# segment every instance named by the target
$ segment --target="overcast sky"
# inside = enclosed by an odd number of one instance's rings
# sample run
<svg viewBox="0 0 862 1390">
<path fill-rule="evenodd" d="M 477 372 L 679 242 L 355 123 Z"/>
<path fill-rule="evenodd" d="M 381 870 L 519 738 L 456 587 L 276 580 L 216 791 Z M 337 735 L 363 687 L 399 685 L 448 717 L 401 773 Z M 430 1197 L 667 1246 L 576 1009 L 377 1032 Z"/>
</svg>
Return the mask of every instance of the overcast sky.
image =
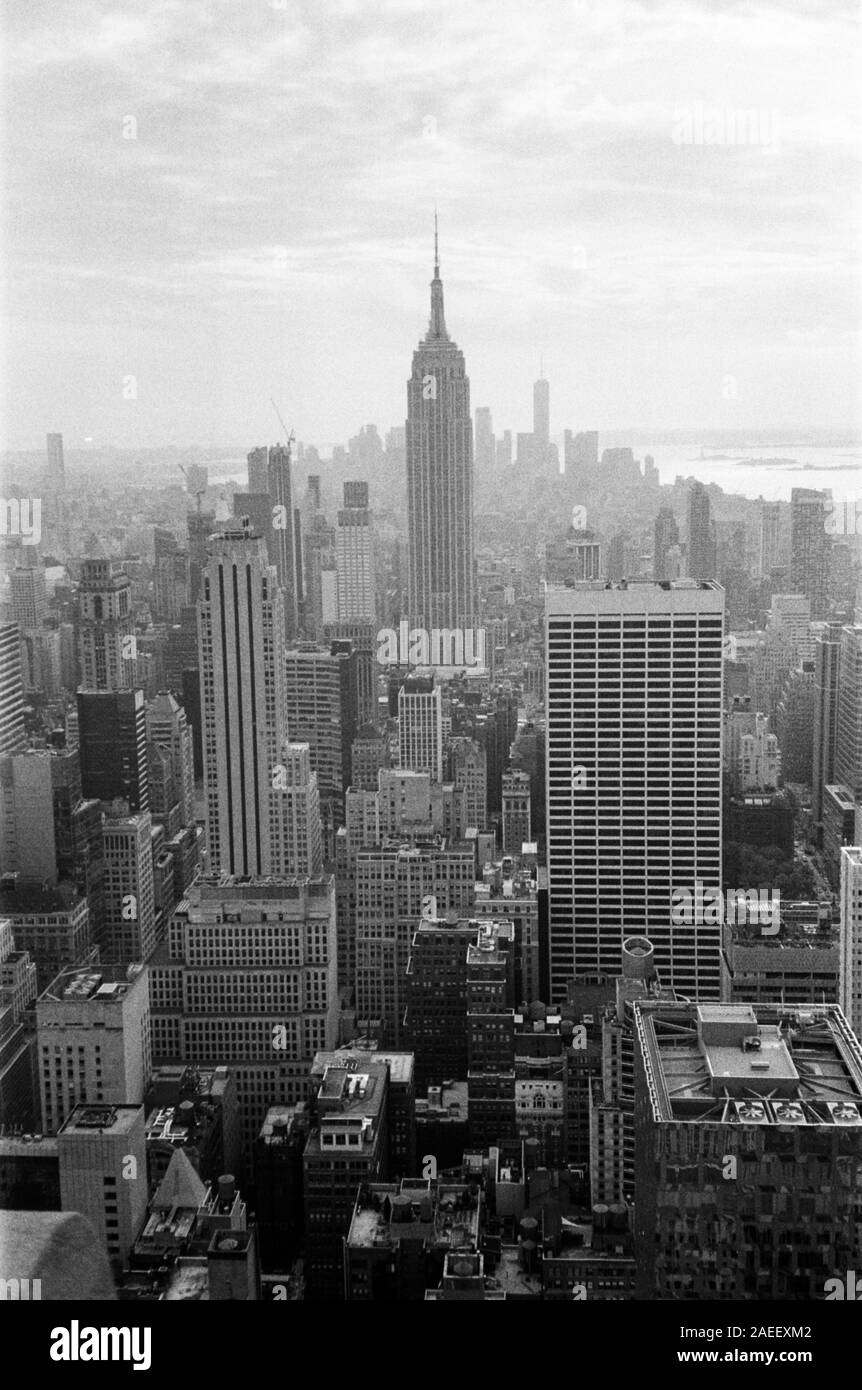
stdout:
<svg viewBox="0 0 862 1390">
<path fill-rule="evenodd" d="M 259 443 L 278 437 L 270 394 L 304 441 L 343 441 L 363 423 L 403 424 L 412 350 L 427 326 L 434 204 L 438 205 L 448 328 L 466 354 L 474 405 L 490 405 L 496 428 L 529 429 L 531 390 L 541 354 L 551 386 L 552 428 L 838 426 L 859 422 L 859 11 L 848 3 L 590 0 L 224 0 L 19 0 L 6 6 L 5 251 L 8 269 L 4 446 L 41 447 L 46 430 L 63 430 L 67 444 Z M 755 144 L 698 143 L 697 104 L 707 117 L 755 107 L 762 113 Z"/>
</svg>

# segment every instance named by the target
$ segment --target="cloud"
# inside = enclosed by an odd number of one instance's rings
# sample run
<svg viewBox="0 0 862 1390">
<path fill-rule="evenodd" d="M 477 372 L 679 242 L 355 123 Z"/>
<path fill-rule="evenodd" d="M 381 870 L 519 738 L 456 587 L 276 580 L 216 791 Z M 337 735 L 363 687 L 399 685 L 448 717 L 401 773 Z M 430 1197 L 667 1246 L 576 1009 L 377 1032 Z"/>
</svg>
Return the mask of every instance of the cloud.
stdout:
<svg viewBox="0 0 862 1390">
<path fill-rule="evenodd" d="M 783 401 L 763 376 L 771 412 L 794 410 L 794 379 L 806 379 L 806 402 L 823 379 L 825 412 L 849 391 L 855 364 L 849 360 L 838 395 L 817 364 L 824 333 L 842 333 L 859 288 L 852 227 L 858 208 L 855 16 L 841 3 L 774 4 L 764 0 L 705 5 L 698 0 L 575 0 L 436 0 L 291 0 L 283 8 L 272 0 L 31 0 L 9 12 L 6 61 L 9 306 L 28 391 L 10 391 L 12 437 L 39 436 L 44 415 L 62 416 L 93 383 L 86 338 L 75 326 L 105 323 L 107 350 L 133 356 L 151 342 L 175 368 L 176 397 L 159 402 L 166 438 L 193 438 L 208 407 L 183 386 L 186 360 L 201 346 L 265 376 L 272 351 L 300 350 L 288 369 L 313 433 L 330 440 L 378 412 L 381 427 L 403 415 L 403 379 L 427 314 L 431 209 L 439 202 L 448 318 L 483 397 L 505 419 L 513 372 L 530 370 L 539 338 L 550 361 L 571 355 L 573 321 L 588 320 L 577 390 L 554 404 L 567 419 L 605 403 L 623 332 L 644 358 L 663 337 L 665 422 L 678 425 L 674 373 L 687 365 L 697 335 L 719 334 L 726 347 L 759 335 L 766 362 L 777 316 L 793 319 Z M 675 110 L 698 102 L 726 111 L 759 108 L 780 113 L 780 147 L 679 145 L 671 138 Z M 331 375 L 358 383 L 327 401 L 315 355 L 300 345 L 326 340 Z M 67 356 L 58 374 L 45 324 L 54 324 Z M 131 424 L 108 403 L 98 436 Z"/>
</svg>

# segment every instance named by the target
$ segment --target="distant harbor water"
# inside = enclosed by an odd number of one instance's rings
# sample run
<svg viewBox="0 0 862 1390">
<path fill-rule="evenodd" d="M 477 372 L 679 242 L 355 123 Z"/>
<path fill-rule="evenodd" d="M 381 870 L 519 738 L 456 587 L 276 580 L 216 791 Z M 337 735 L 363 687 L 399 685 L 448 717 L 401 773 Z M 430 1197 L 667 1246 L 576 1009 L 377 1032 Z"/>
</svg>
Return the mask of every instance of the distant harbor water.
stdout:
<svg viewBox="0 0 862 1390">
<path fill-rule="evenodd" d="M 793 487 L 830 489 L 835 499 L 862 497 L 862 450 L 849 446 L 845 448 L 814 446 L 750 446 L 732 450 L 704 445 L 704 457 L 700 457 L 697 445 L 653 445 L 634 448 L 635 456 L 642 461 L 647 454 L 652 454 L 663 484 L 672 485 L 676 477 L 693 477 L 707 484 L 716 483 L 726 492 L 740 494 L 753 499 L 789 500 Z M 239 456 L 235 462 L 218 460 L 218 473 L 210 473 L 210 483 L 219 486 L 232 479 L 245 487 L 247 480 L 247 461 Z"/>
</svg>

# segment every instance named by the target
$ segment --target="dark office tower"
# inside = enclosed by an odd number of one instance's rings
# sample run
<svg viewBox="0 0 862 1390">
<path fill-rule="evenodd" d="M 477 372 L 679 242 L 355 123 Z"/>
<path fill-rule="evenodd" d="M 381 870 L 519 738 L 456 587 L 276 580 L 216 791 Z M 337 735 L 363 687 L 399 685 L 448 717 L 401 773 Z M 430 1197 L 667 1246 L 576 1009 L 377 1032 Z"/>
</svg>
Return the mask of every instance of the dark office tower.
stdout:
<svg viewBox="0 0 862 1390">
<path fill-rule="evenodd" d="M 490 408 L 486 407 L 477 407 L 474 413 L 474 460 L 477 473 L 487 477 L 494 472 L 496 460 L 495 440 L 493 435 L 492 418 Z"/>
<path fill-rule="evenodd" d="M 130 815 L 136 815 L 149 809 L 148 768 L 146 742 L 146 713 L 142 690 L 117 691 L 113 692 L 80 690 L 77 695 L 78 727 L 82 793 L 85 798 L 109 802 L 119 798 L 127 802 Z"/>
<path fill-rule="evenodd" d="M 490 928 L 488 939 L 493 943 L 500 927 L 508 924 L 488 924 L 465 918 L 459 918 L 422 917 L 413 933 L 405 977 L 406 988 L 405 1033 L 407 1045 L 414 1055 L 417 1090 L 421 1096 L 429 1085 L 438 1085 L 451 1078 L 466 1079 L 468 1068 L 467 976 L 469 948 Z"/>
<path fill-rule="evenodd" d="M 20 631 L 16 623 L 1 623 L 0 628 L 0 757 L 22 750 L 26 745 L 23 687 L 20 650 Z"/>
<path fill-rule="evenodd" d="M 198 608 L 199 662 L 201 675 L 202 725 L 209 864 L 214 872 L 261 875 L 277 871 L 273 835 L 280 796 L 275 775 L 287 733 L 284 667 L 284 605 L 274 566 L 268 563 L 264 539 L 249 526 L 239 525 L 212 537 Z"/>
<path fill-rule="evenodd" d="M 809 598 L 811 605 L 811 617 L 814 621 L 826 619 L 829 609 L 829 594 L 831 539 L 827 526 L 831 503 L 831 491 L 794 488 L 791 493 L 791 590 Z"/>
<path fill-rule="evenodd" d="M 539 379 L 533 385 L 533 420 L 534 460 L 539 466 L 546 462 L 550 440 L 549 423 L 549 382 L 544 379 Z"/>
<path fill-rule="evenodd" d="M 187 524 L 189 540 L 189 592 L 191 604 L 196 604 L 199 598 L 203 571 L 207 562 L 207 544 L 209 536 L 216 530 L 215 512 L 199 512 L 187 513 Z"/>
<path fill-rule="evenodd" d="M 323 624 L 323 641 L 330 646 L 335 641 L 350 641 L 356 656 L 358 691 L 357 726 L 375 723 L 377 718 L 377 684 L 380 667 L 377 661 L 377 625 L 373 621 L 349 620 Z"/>
<path fill-rule="evenodd" d="M 858 805 L 862 800 L 862 621 L 842 626 L 834 767 L 834 782 L 846 787 L 855 798 Z"/>
<path fill-rule="evenodd" d="M 715 527 L 712 519 L 708 491 L 700 482 L 692 485 L 688 498 L 687 557 L 687 573 L 689 578 L 701 580 L 715 580 L 717 567 Z"/>
<path fill-rule="evenodd" d="M 573 589 L 549 588 L 546 595 L 548 746 L 548 861 L 550 884 L 550 958 L 552 1003 L 565 1000 L 567 982 L 576 976 L 620 973 L 624 938 L 635 935 L 649 937 L 663 982 L 690 997 L 718 997 L 720 968 L 720 925 L 707 920 L 696 925 L 693 918 L 714 916 L 693 903 L 698 888 L 721 888 L 721 780 L 723 592 L 718 585 L 682 580 L 663 587 L 644 580 L 607 588 L 597 584 Z M 685 889 L 691 898 L 689 920 L 673 922 L 674 892 Z"/>
<path fill-rule="evenodd" d="M 408 610 L 412 623 L 425 628 L 472 627 L 476 610 L 474 546 L 472 437 L 469 390 L 463 354 L 449 337 L 444 320 L 443 286 L 440 278 L 435 224 L 435 261 L 431 292 L 431 313 L 428 332 L 414 353 L 411 379 L 408 384 L 408 413 L 406 428 L 409 555 Z"/>
<path fill-rule="evenodd" d="M 133 689 L 136 683 L 136 662 L 131 590 L 131 582 L 127 574 L 115 571 L 111 559 L 96 558 L 84 560 L 78 592 L 79 616 L 79 648 L 82 688 L 88 691 L 100 690 L 113 691 Z"/>
<path fill-rule="evenodd" d="M 862 1053 L 841 1011 L 836 1005 L 668 1004 L 634 1002 L 635 1056 L 635 1183 L 637 1298 L 641 1300 L 813 1301 L 831 1297 L 860 1266 L 859 1173 L 862 1162 Z"/>
<path fill-rule="evenodd" d="M 275 564 L 278 580 L 284 594 L 285 634 L 288 641 L 292 640 L 298 632 L 298 604 L 301 587 L 298 574 L 295 540 L 295 525 L 291 477 L 291 446 L 274 446 L 269 449 L 268 470 L 268 490 L 271 506 L 270 529 L 267 533 L 267 543 L 270 562 Z"/>
<path fill-rule="evenodd" d="M 835 751 L 838 720 L 838 701 L 841 642 L 841 629 L 834 624 L 815 640 L 815 682 L 816 698 L 814 726 L 812 793 L 812 818 L 815 828 L 822 828 L 824 787 L 835 782 Z"/>
<path fill-rule="evenodd" d="M 653 578 L 657 581 L 669 580 L 677 576 L 670 571 L 668 552 L 679 544 L 679 530 L 672 509 L 668 507 L 661 507 L 655 520 L 654 533 L 654 551 Z"/>
<path fill-rule="evenodd" d="M 511 746 L 517 735 L 517 716 L 518 708 L 517 697 L 505 694 L 497 697 L 493 711 L 479 731 L 486 749 L 488 813 L 492 816 L 500 812 L 502 804 L 502 785 L 503 775 L 510 765 Z"/>
<path fill-rule="evenodd" d="M 388 1177 L 389 1067 L 386 1061 L 359 1063 L 353 1057 L 342 1064 L 327 1065 L 321 1078 L 315 1058 L 310 1104 L 311 1128 L 303 1155 L 306 1297 L 311 1301 L 338 1301 L 344 1297 L 344 1240 L 348 1235 L 359 1189 Z"/>
</svg>

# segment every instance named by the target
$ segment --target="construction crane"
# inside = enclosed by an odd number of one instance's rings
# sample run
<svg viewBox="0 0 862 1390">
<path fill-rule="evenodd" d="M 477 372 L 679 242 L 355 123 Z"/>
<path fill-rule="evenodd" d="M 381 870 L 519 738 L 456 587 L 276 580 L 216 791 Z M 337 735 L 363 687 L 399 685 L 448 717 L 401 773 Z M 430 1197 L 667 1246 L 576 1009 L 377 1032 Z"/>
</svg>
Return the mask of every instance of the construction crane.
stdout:
<svg viewBox="0 0 862 1390">
<path fill-rule="evenodd" d="M 201 513 L 202 499 L 205 496 L 206 488 L 194 490 L 194 494 L 196 501 L 196 508 L 198 516 Z M 185 467 L 181 463 L 177 463 L 186 480 L 187 486 L 190 491 L 190 481 L 188 473 Z"/>
<path fill-rule="evenodd" d="M 270 400 L 285 436 L 288 453 L 288 459 L 290 459 L 292 445 L 295 440 L 295 435 L 294 431 L 288 431 L 280 412 L 273 398 L 271 396 Z"/>
</svg>

